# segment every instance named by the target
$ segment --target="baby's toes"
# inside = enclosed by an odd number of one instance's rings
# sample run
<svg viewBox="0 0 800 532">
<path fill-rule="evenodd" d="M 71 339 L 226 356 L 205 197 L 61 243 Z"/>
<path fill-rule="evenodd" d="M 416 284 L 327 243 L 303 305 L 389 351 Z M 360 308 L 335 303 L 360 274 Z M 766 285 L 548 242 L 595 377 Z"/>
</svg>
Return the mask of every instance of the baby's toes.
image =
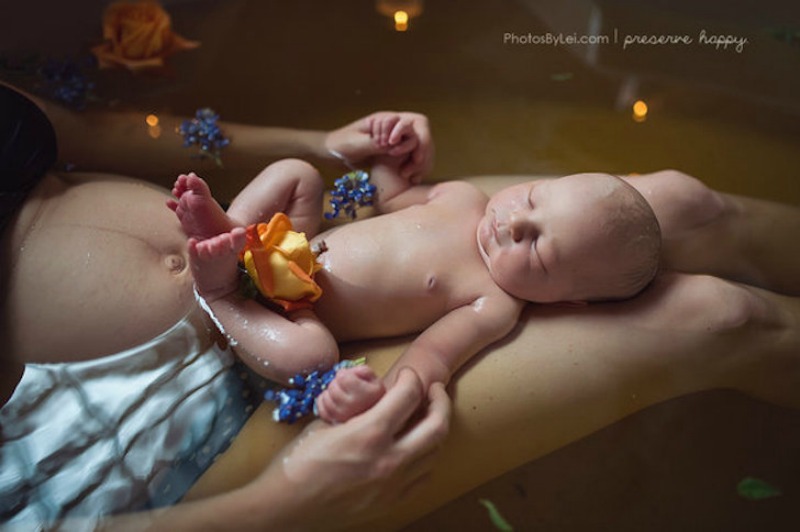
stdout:
<svg viewBox="0 0 800 532">
<path fill-rule="evenodd" d="M 174 184 L 172 189 L 172 193 L 175 198 L 180 198 L 188 189 L 186 185 L 187 176 L 184 174 L 179 175 Z"/>
<path fill-rule="evenodd" d="M 230 231 L 231 247 L 237 254 L 242 251 L 245 246 L 247 237 L 245 228 L 237 227 Z"/>
</svg>

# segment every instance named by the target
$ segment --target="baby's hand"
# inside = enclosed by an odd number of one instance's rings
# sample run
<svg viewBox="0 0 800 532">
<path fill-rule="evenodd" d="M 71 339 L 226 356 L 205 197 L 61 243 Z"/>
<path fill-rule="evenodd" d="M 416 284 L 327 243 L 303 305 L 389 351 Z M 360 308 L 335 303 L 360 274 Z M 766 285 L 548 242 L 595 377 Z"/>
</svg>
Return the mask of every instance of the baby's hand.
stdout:
<svg viewBox="0 0 800 532">
<path fill-rule="evenodd" d="M 418 145 L 419 140 L 413 126 L 413 116 L 409 113 L 379 112 L 367 117 L 367 125 L 372 139 L 378 147 L 387 149 L 386 153 L 391 156 L 401 156 L 411 151 Z"/>
<path fill-rule="evenodd" d="M 401 177 L 413 183 L 418 183 L 432 170 L 434 157 L 434 144 L 432 139 L 427 117 L 422 114 L 407 112 L 380 111 L 345 126 L 329 132 L 325 137 L 324 148 L 332 157 L 343 159 L 347 166 L 362 166 L 369 163 L 371 158 L 378 155 L 402 158 L 402 164 L 398 165 Z"/>
<path fill-rule="evenodd" d="M 385 149 L 384 156 L 403 160 L 398 169 L 399 176 L 413 183 L 419 183 L 422 179 L 432 169 L 434 150 L 427 119 L 424 115 L 406 112 L 393 112 L 386 111 L 373 114 L 366 118 L 366 124 L 373 142 L 380 148 Z"/>
<path fill-rule="evenodd" d="M 362 365 L 343 369 L 337 372 L 336 376 L 326 389 L 316 400 L 316 406 L 320 418 L 330 423 L 342 423 L 372 407 L 385 393 L 384 385 L 375 373 L 367 366 Z"/>
</svg>

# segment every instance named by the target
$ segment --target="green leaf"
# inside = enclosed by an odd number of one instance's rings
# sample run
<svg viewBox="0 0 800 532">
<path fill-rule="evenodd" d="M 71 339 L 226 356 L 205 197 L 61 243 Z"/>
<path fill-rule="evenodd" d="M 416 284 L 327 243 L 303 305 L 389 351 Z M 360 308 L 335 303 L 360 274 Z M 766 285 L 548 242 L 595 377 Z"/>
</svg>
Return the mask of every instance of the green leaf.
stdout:
<svg viewBox="0 0 800 532">
<path fill-rule="evenodd" d="M 497 530 L 504 532 L 513 532 L 513 527 L 505 520 L 496 507 L 491 501 L 484 499 L 479 499 L 479 503 L 486 507 L 491 521 Z"/>
<path fill-rule="evenodd" d="M 574 76 L 572 72 L 562 72 L 560 73 L 555 73 L 550 75 L 551 81 L 562 82 L 571 80 Z"/>
<path fill-rule="evenodd" d="M 780 490 L 763 480 L 751 477 L 746 477 L 737 484 L 737 491 L 739 495 L 749 500 L 761 500 L 779 496 L 782 495 Z"/>
</svg>

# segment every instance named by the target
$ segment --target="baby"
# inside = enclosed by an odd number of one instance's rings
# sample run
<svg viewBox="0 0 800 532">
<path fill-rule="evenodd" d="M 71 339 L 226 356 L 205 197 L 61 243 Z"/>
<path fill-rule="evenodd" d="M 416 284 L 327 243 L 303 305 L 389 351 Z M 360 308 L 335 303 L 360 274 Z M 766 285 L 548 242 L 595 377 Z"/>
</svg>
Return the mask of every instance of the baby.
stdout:
<svg viewBox="0 0 800 532">
<path fill-rule="evenodd" d="M 329 421 L 341 422 L 369 408 L 384 392 L 384 382 L 391 386 L 400 368 L 411 365 L 427 387 L 436 382 L 447 383 L 453 373 L 478 351 L 511 332 L 525 303 L 580 303 L 633 297 L 652 280 L 658 267 L 661 240 L 658 222 L 646 200 L 623 179 L 605 174 L 575 174 L 557 179 L 537 180 L 503 189 L 490 198 L 467 182 L 454 181 L 423 187 L 398 177 L 399 160 L 385 157 L 373 167 L 371 179 L 377 187 L 377 215 L 319 233 L 323 183 L 312 166 L 297 160 L 283 160 L 268 167 L 235 198 L 227 213 L 213 200 L 205 182 L 194 174 L 178 177 L 173 193 L 176 199 L 170 203 L 189 238 L 189 254 L 197 293 L 247 363 L 267 378 L 285 382 L 295 374 L 330 368 L 338 358 L 337 342 L 420 333 L 381 382 L 365 365 L 341 371 L 317 401 L 319 415 Z M 314 279 L 323 292 L 314 305 L 277 311 L 240 294 L 238 261 L 248 238 L 244 226 L 265 220 L 284 211 L 297 229 L 312 237 L 311 246 L 320 250 Z"/>
</svg>

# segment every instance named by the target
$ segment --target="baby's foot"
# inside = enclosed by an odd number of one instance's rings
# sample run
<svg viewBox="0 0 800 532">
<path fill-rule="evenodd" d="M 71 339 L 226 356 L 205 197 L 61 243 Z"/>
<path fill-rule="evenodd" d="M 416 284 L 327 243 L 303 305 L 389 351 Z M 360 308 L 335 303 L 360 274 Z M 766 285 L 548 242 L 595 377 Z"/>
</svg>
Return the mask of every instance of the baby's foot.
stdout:
<svg viewBox="0 0 800 532">
<path fill-rule="evenodd" d="M 167 204 L 177 215 L 185 232 L 188 237 L 204 240 L 223 233 L 229 232 L 233 229 L 234 225 L 223 209 L 213 198 L 206 182 L 194 173 L 186 175 L 180 175 L 176 181 L 172 191 L 175 200 L 169 200 Z"/>
<path fill-rule="evenodd" d="M 190 238 L 188 243 L 190 263 L 196 289 L 208 302 L 212 302 L 220 298 L 232 293 L 238 289 L 238 264 L 239 254 L 246 243 L 246 231 L 242 228 L 234 228 L 230 231 L 204 240 Z"/>
<path fill-rule="evenodd" d="M 385 394 L 385 388 L 380 378 L 367 366 L 362 365 L 340 370 L 334 379 L 316 401 L 316 405 L 320 418 L 330 423 L 342 423 L 372 407 Z"/>
</svg>

